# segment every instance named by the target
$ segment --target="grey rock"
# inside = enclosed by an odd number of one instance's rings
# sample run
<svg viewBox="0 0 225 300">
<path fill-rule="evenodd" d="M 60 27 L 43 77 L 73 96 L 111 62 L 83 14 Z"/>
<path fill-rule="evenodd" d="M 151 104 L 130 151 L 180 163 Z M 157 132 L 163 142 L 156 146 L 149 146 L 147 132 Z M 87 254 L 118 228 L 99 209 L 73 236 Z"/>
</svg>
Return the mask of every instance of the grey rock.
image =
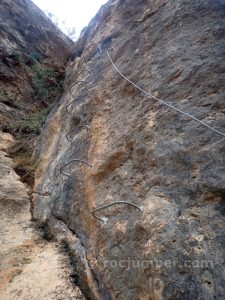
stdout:
<svg viewBox="0 0 225 300">
<path fill-rule="evenodd" d="M 224 108 L 224 54 L 225 38 L 224 23 L 225 1 L 202 0 L 198 1 L 137 1 L 108 1 L 82 33 L 76 45 L 78 52 L 68 67 L 64 93 L 58 105 L 51 113 L 37 145 L 36 154 L 39 160 L 39 167 L 36 173 L 35 189 L 41 192 L 51 191 L 51 197 L 34 196 L 34 217 L 42 224 L 48 225 L 56 237 L 63 235 L 72 251 L 73 258 L 83 270 L 91 271 L 91 281 L 85 280 L 82 271 L 76 270 L 83 279 L 83 288 L 91 299 L 214 299 L 223 300 L 225 296 L 224 249 L 224 198 L 225 160 L 224 156 L 225 140 L 218 135 L 188 118 L 161 105 L 153 99 L 147 98 L 126 81 L 113 69 L 106 52 L 110 47 L 113 61 L 124 74 L 138 85 L 154 95 L 191 114 L 217 129 L 225 133 Z M 143 208 L 142 212 L 128 206 L 114 206 L 98 214 L 102 217 L 108 217 L 108 222 L 104 224 L 92 217 L 92 209 L 120 200 L 132 202 Z M 60 225 L 52 225 L 52 217 L 55 223 L 62 222 L 80 242 L 85 252 L 85 263 L 79 252 L 74 250 L 73 240 Z M 91 164 L 92 168 L 82 163 L 70 163 L 65 170 L 67 176 L 60 174 L 60 168 L 74 159 L 85 160 Z M 66 140 L 66 134 L 74 129 L 74 134 L 70 134 L 71 141 Z M 77 80 L 86 82 L 70 89 Z M 76 125 L 87 125 L 89 130 L 84 130 Z M 98 42 L 103 51 L 100 56 Z M 98 292 L 93 292 L 93 286 L 97 288 Z M 69 114 L 65 108 L 72 101 L 68 108 Z"/>
</svg>

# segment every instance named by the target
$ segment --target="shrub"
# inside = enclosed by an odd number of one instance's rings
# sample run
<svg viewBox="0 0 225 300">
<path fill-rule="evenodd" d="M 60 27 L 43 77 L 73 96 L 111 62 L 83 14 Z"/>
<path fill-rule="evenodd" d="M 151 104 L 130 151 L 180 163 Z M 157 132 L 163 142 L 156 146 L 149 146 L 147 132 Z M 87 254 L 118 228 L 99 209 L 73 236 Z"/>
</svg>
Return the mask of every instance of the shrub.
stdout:
<svg viewBox="0 0 225 300">
<path fill-rule="evenodd" d="M 41 54 L 37 52 L 31 52 L 33 53 L 25 54 L 24 57 L 24 62 L 27 66 L 31 66 L 36 64 L 37 63 L 41 63 L 43 59 L 43 58 L 42 54 Z"/>
<path fill-rule="evenodd" d="M 0 93 L 0 100 L 1 102 L 5 101 L 8 96 L 7 92 L 5 90 L 1 90 Z"/>
<path fill-rule="evenodd" d="M 32 142 L 25 139 L 21 139 L 14 143 L 7 151 L 10 156 L 13 157 L 15 165 L 14 164 L 14 169 L 19 176 L 21 176 L 21 178 L 22 182 L 26 182 L 29 186 L 33 186 L 34 182 L 34 174 L 36 170 L 37 166 L 37 163 L 32 159 L 33 147 Z"/>
<path fill-rule="evenodd" d="M 8 95 L 8 94 L 5 90 L 1 90 L 3 91 L 0 91 L 0 102 L 1 102 L 13 108 L 18 108 L 18 105 L 16 103 L 16 98 L 12 96 Z"/>
<path fill-rule="evenodd" d="M 37 100 L 41 100 L 46 97 L 51 96 L 56 97 L 61 88 L 61 85 L 57 84 L 56 80 L 55 79 L 55 71 L 51 68 L 43 66 L 39 64 L 35 64 L 32 68 L 33 72 L 33 81 L 35 89 L 36 94 L 35 99 Z"/>
<path fill-rule="evenodd" d="M 29 115 L 21 121 L 20 122 L 19 126 L 21 131 L 24 133 L 30 134 L 28 133 L 40 134 L 41 130 L 43 126 L 46 121 L 49 111 L 48 109 L 44 109 L 44 110 Z"/>
<path fill-rule="evenodd" d="M 21 60 L 21 53 L 15 50 L 15 52 L 14 50 L 11 56 L 15 62 L 19 64 Z"/>
<path fill-rule="evenodd" d="M 34 61 L 40 62 L 44 59 L 43 58 L 42 54 L 41 54 L 37 52 L 33 52 L 29 54 L 28 53 L 28 57 L 32 60 L 36 60 Z"/>
</svg>

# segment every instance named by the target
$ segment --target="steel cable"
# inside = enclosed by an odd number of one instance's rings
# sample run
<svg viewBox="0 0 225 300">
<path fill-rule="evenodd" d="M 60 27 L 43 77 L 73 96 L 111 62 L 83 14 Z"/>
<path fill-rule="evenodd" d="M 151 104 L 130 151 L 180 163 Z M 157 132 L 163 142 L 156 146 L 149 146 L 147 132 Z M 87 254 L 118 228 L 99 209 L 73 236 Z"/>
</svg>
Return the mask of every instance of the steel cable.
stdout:
<svg viewBox="0 0 225 300">
<path fill-rule="evenodd" d="M 151 94 L 147 92 L 132 81 L 123 74 L 118 68 L 113 61 L 107 49 L 107 54 L 111 63 L 114 68 L 125 80 L 131 84 L 136 88 L 147 96 L 154 99 L 164 105 L 175 111 L 180 113 L 190 118 L 204 126 L 214 132 L 221 136 L 225 137 L 225 134 L 217 130 L 204 122 L 200 120 L 188 113 L 170 104 L 163 100 L 158 98 Z"/>
</svg>

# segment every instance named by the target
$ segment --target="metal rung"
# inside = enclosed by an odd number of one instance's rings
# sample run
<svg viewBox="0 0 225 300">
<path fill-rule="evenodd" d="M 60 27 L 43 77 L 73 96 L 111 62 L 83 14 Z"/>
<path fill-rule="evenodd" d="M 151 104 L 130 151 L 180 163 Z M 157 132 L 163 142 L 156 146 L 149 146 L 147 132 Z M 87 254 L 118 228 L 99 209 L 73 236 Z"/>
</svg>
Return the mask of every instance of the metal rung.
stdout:
<svg viewBox="0 0 225 300">
<path fill-rule="evenodd" d="M 120 205 L 124 204 L 132 206 L 136 208 L 141 211 L 142 211 L 142 207 L 137 206 L 137 205 L 130 202 L 124 201 L 116 201 L 118 202 L 111 203 L 100 207 L 93 210 L 92 214 L 95 219 L 96 217 L 96 219 L 101 221 L 104 222 L 108 221 L 108 218 L 100 218 L 95 215 L 96 212 L 99 211 L 100 211 L 115 205 Z"/>
<path fill-rule="evenodd" d="M 79 162 L 85 164 L 90 167 L 91 167 L 93 166 L 89 163 L 83 160 L 79 159 L 75 159 L 71 160 L 71 161 L 67 163 L 63 166 L 60 168 L 60 174 L 65 176 L 67 177 L 70 175 L 63 173 L 65 172 L 63 172 L 66 167 L 70 164 L 74 162 Z"/>
<path fill-rule="evenodd" d="M 73 104 L 76 100 L 76 97 L 74 100 L 69 103 L 66 107 L 66 109 L 67 113 L 71 114 L 72 113 L 68 110 L 69 106 Z"/>
<path fill-rule="evenodd" d="M 47 196 L 51 196 L 51 193 L 50 192 L 40 193 L 36 191 L 32 191 L 32 194 L 36 194 L 40 196 L 47 197 Z"/>
<path fill-rule="evenodd" d="M 74 82 L 70 88 L 69 88 L 68 92 L 73 96 L 72 91 L 71 93 L 72 88 L 73 88 L 78 84 L 83 83 L 81 84 L 85 84 L 85 81 L 79 80 L 77 80 L 76 82 L 75 80 L 75 84 Z"/>
<path fill-rule="evenodd" d="M 74 142 L 70 139 L 70 133 L 74 132 L 75 130 L 74 129 L 72 130 L 66 134 L 66 138 L 70 143 Z M 84 125 L 77 125 L 77 127 L 89 129 L 88 126 Z"/>
</svg>

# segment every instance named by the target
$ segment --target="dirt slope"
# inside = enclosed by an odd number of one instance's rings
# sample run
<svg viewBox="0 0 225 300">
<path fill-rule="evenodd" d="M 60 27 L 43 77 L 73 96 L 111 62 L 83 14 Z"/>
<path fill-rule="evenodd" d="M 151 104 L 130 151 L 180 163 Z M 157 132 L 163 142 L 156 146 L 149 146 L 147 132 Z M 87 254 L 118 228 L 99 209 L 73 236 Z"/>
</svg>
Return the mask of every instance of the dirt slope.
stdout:
<svg viewBox="0 0 225 300">
<path fill-rule="evenodd" d="M 20 182 L 20 178 L 14 171 L 12 167 L 13 163 L 11 159 L 7 157 L 5 151 L 12 142 L 12 137 L 8 134 L 4 134 L 0 133 L 0 239 L 1 243 L 0 252 L 0 300 L 28 300 L 32 299 L 35 300 L 84 299 L 79 289 L 75 287 L 70 279 L 71 272 L 68 260 L 57 243 L 53 242 L 48 242 L 42 238 L 41 232 L 35 228 L 35 224 L 31 221 L 30 208 L 30 201 L 27 193 L 28 189 Z"/>
</svg>

